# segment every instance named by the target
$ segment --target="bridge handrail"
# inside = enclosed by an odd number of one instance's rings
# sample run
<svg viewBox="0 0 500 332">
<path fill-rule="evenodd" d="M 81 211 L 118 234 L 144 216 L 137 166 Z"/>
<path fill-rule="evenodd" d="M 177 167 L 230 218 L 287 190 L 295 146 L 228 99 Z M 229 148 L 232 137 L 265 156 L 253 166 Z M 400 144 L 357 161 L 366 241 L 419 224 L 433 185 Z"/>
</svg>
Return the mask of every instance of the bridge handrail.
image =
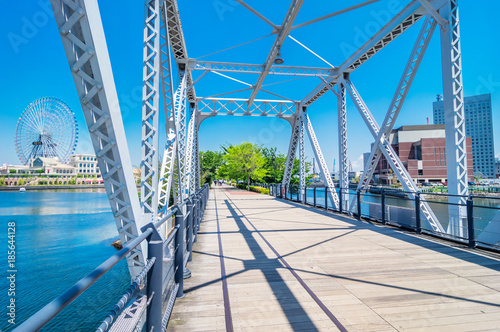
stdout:
<svg viewBox="0 0 500 332">
<path fill-rule="evenodd" d="M 176 243 L 176 251 L 181 248 L 184 256 L 185 249 L 178 242 L 184 242 L 183 236 L 189 234 L 182 234 L 179 237 L 179 230 L 183 231 L 190 226 L 191 237 L 187 240 L 192 242 L 193 238 L 196 234 L 193 230 L 194 226 L 199 227 L 201 216 L 205 208 L 208 195 L 208 185 L 204 185 L 203 187 L 186 199 L 180 204 L 161 211 L 169 211 L 160 220 L 146 228 L 141 235 L 131 241 L 115 254 L 102 263 L 86 276 L 81 279 L 66 291 L 46 305 L 15 329 L 14 332 L 25 332 L 37 331 L 40 329 L 84 292 L 135 248 L 146 239 L 150 245 L 150 239 L 155 232 L 158 237 L 157 229 L 167 221 L 172 216 L 179 213 L 181 219 L 190 218 L 191 221 L 189 225 L 183 222 L 179 225 L 177 222 L 173 230 L 169 235 L 166 240 L 161 242 L 161 246 L 170 244 L 174 240 Z M 163 260 L 151 257 L 140 274 L 132 283 L 120 300 L 103 322 L 99 328 L 104 324 L 108 325 L 104 331 L 110 327 L 113 320 L 128 303 L 132 297 L 129 291 L 134 292 L 142 281 L 145 275 L 149 275 L 153 269 L 152 268 L 157 261 L 161 266 Z M 198 220 L 194 221 L 192 210 L 183 215 L 181 208 L 188 203 L 192 203 L 196 200 L 197 204 L 193 205 L 202 210 Z M 176 283 L 180 284 L 179 290 L 182 294 L 182 282 L 176 279 Z M 186 264 L 182 258 L 183 269 Z M 107 318 L 112 314 L 111 321 Z"/>
</svg>

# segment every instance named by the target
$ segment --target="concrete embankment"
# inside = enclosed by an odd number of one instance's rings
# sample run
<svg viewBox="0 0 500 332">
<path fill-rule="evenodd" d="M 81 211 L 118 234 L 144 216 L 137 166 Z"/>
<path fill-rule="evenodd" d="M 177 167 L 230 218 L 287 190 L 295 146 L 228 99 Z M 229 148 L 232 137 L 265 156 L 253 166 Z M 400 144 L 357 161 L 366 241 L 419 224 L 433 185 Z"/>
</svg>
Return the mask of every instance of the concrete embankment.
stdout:
<svg viewBox="0 0 500 332">
<path fill-rule="evenodd" d="M 66 189 L 93 189 L 104 188 L 104 184 L 91 184 L 87 185 L 49 185 L 27 186 L 6 186 L 0 187 L 0 191 L 19 191 L 20 188 L 24 188 L 28 191 L 29 190 L 43 190 Z"/>
</svg>

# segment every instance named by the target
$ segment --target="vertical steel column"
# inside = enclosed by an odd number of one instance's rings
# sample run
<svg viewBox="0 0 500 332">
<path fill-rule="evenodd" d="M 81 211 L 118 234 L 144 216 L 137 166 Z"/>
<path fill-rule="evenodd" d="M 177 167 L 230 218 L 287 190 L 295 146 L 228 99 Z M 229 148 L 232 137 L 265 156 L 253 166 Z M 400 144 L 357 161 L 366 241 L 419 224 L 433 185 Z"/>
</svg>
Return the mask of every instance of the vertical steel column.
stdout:
<svg viewBox="0 0 500 332">
<path fill-rule="evenodd" d="M 306 186 L 305 181 L 305 148 L 304 129 L 304 125 L 303 121 L 301 121 L 299 127 L 300 125 L 299 142 L 300 166 L 300 185 L 298 197 L 298 201 L 304 202 L 304 198 L 306 196 L 304 195 Z"/>
<path fill-rule="evenodd" d="M 184 186 L 185 182 L 186 170 L 185 166 L 186 162 L 185 158 L 186 154 L 186 114 L 187 92 L 187 76 L 185 71 L 180 71 L 178 75 L 178 87 L 174 95 L 174 109 L 176 122 L 174 123 L 177 130 L 176 137 L 177 148 L 175 158 L 175 165 L 177 172 L 174 172 L 173 180 L 174 186 L 174 190 L 177 203 L 181 203 L 186 195 L 186 189 Z"/>
<path fill-rule="evenodd" d="M 195 159 L 195 132 L 197 132 L 196 123 L 196 113 L 195 109 L 191 109 L 191 113 L 190 118 L 188 124 L 187 133 L 186 150 L 186 154 L 185 158 L 186 160 L 185 171 L 186 173 L 184 186 L 186 190 L 186 196 L 193 194 L 195 190 Z"/>
<path fill-rule="evenodd" d="M 349 184 L 348 179 L 347 138 L 347 125 L 346 102 L 346 91 L 344 83 L 342 81 L 338 83 L 337 88 L 338 96 L 337 94 L 338 110 L 338 131 L 339 153 L 339 189 L 348 188 Z M 344 195 L 342 205 L 343 210 L 349 210 L 349 199 L 348 195 Z"/>
<path fill-rule="evenodd" d="M 161 68 L 160 73 L 161 79 L 162 95 L 165 117 L 167 138 L 161 168 L 159 188 L 159 204 L 161 208 L 169 204 L 170 196 L 174 179 L 180 179 L 179 170 L 175 165 L 178 158 L 177 152 L 178 150 L 177 129 L 176 125 L 178 121 L 175 111 L 173 74 L 171 61 L 172 57 L 170 46 L 170 38 L 167 14 L 166 2 L 163 2 L 161 17 L 161 21 L 162 27 L 160 35 L 161 41 L 160 49 L 161 59 Z M 175 202 L 179 204 L 182 202 L 176 189 L 174 193 Z M 177 183 L 176 187 L 180 187 Z"/>
<path fill-rule="evenodd" d="M 160 38 L 159 34 L 160 24 L 160 9 L 159 0 L 151 0 L 145 2 L 145 19 L 144 34 L 143 57 L 143 94 L 142 113 L 141 172 L 141 205 L 144 223 L 152 222 L 152 218 L 156 218 L 158 209 L 158 140 L 159 118 L 159 79 L 160 57 Z"/>
<path fill-rule="evenodd" d="M 290 182 L 290 181 L 294 164 L 298 141 L 299 141 L 301 124 L 302 123 L 302 119 L 300 115 L 296 116 L 296 117 L 292 126 L 292 131 L 290 139 L 287 157 L 285 165 L 285 169 L 282 181 L 282 185 L 287 186 Z M 296 113 L 298 114 L 298 110 Z"/>
<path fill-rule="evenodd" d="M 61 36 L 63 46 L 65 51 L 93 145 L 121 242 L 125 245 L 138 236 L 142 224 L 140 203 L 135 182 L 118 100 L 97 0 L 70 1 L 51 0 L 53 10 L 56 23 Z M 147 250 L 146 242 L 131 252 L 127 259 L 129 269 L 132 279 L 138 276 L 143 269 Z"/>
<path fill-rule="evenodd" d="M 468 193 L 468 184 L 466 138 L 463 91 L 460 37 L 458 4 L 458 0 L 450 0 L 439 11 L 442 17 L 448 21 L 448 25 L 441 31 L 441 46 L 443 89 L 446 145 L 447 176 L 448 182 L 448 191 L 450 195 L 459 195 L 463 197 L 449 196 L 449 202 L 463 206 L 449 205 L 449 215 L 450 221 L 448 229 L 448 234 L 463 237 L 464 220 L 466 216 L 465 206 Z"/>
<path fill-rule="evenodd" d="M 196 123 L 194 135 L 194 161 L 195 165 L 194 170 L 194 189 L 198 191 L 201 187 L 201 167 L 200 163 L 199 146 L 199 132 L 200 124 L 198 116 L 196 118 Z M 198 103 L 196 103 L 195 110 L 196 113 L 198 113 Z"/>
</svg>

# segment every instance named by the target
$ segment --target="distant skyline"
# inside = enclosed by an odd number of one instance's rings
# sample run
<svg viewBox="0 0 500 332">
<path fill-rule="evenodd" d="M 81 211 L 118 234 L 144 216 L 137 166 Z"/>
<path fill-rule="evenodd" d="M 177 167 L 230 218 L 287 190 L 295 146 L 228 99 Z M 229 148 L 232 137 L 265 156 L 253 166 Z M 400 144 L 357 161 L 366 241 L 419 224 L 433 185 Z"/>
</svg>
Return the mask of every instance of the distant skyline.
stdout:
<svg viewBox="0 0 500 332">
<path fill-rule="evenodd" d="M 19 164 L 14 142 L 16 123 L 23 110 L 33 101 L 44 96 L 54 96 L 68 103 L 76 115 L 80 131 L 80 138 L 76 153 L 93 153 L 81 108 L 58 31 L 53 18 L 49 0 L 32 0 L 28 6 L 25 2 L 5 2 L 6 9 L 0 22 L 4 37 L 0 39 L 0 59 L 3 64 L 3 78 L 0 82 L 0 99 L 3 109 L 0 113 L 0 163 Z M 179 1 L 179 9 L 189 56 L 201 60 L 242 62 L 260 64 L 264 62 L 275 36 L 269 36 L 253 43 L 215 54 L 209 54 L 270 34 L 271 27 L 234 1 L 230 0 L 201 1 L 194 6 L 189 2 Z M 113 2 L 100 0 L 99 5 L 133 165 L 140 165 L 141 139 L 143 3 L 129 0 L 125 0 L 118 6 Z M 495 157 L 500 158 L 500 68 L 494 65 L 500 46 L 495 41 L 496 15 L 500 10 L 499 1 L 487 0 L 479 6 L 471 1 L 460 1 L 461 42 L 464 90 L 464 97 L 491 92 L 495 140 Z M 292 31 L 291 35 L 333 65 L 339 65 L 394 14 L 410 1 L 383 0 L 375 4 Z M 383 120 L 421 25 L 420 21 L 353 73 L 351 79 L 380 125 Z M 291 131 L 288 122 L 274 118 L 218 116 L 205 121 L 200 128 L 200 150 L 219 150 L 220 145 L 227 143 L 238 144 L 243 141 L 253 142 L 266 147 L 277 147 L 279 152 L 286 153 Z M 395 127 L 424 123 L 433 116 L 433 104 L 438 93 L 442 95 L 440 37 L 437 28 Z M 337 98 L 330 91 L 307 109 L 330 171 L 336 158 L 338 164 L 337 113 Z M 348 154 L 354 170 L 363 170 L 363 153 L 368 152 L 373 139 L 353 104 L 348 98 Z M 329 67 L 288 37 L 281 50 L 286 65 Z M 305 3 L 295 22 L 299 24 L 362 2 L 358 0 L 347 3 L 341 1 Z M 281 84 L 271 85 L 265 88 L 277 94 L 300 100 L 321 82 L 316 78 L 307 78 Z M 195 87 L 199 97 L 246 88 L 241 84 L 210 73 Z M 247 2 L 275 24 L 280 25 L 290 2 L 253 0 Z M 255 84 L 257 74 L 227 74 L 249 84 Z M 264 85 L 292 79 L 284 76 L 267 76 Z M 164 143 L 163 118 L 160 125 L 160 148 Z M 306 154 L 312 162 L 312 150 L 306 141 Z M 249 91 L 228 96 L 249 98 Z M 262 92 L 257 98 L 278 99 Z M 202 72 L 194 72 L 194 78 L 198 77 Z M 160 108 L 160 119 L 164 112 Z"/>
</svg>

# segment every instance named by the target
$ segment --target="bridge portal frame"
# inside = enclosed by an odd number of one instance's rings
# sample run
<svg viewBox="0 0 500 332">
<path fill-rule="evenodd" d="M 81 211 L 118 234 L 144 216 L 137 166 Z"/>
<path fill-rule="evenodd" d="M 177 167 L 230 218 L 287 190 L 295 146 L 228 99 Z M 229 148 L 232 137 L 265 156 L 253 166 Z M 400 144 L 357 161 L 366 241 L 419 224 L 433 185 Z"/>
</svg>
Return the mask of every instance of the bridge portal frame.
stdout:
<svg viewBox="0 0 500 332">
<path fill-rule="evenodd" d="M 176 0 L 145 0 L 144 67 L 141 197 L 139 202 L 132 173 L 132 169 L 97 0 L 51 0 L 56 21 L 78 93 L 121 240 L 125 244 L 137 237 L 145 220 L 157 220 L 162 214 L 173 192 L 175 202 L 180 202 L 200 186 L 198 151 L 199 147 L 198 131 L 201 124 L 206 118 L 219 115 L 274 116 L 288 121 L 292 127 L 283 184 L 289 183 L 297 146 L 300 154 L 300 189 L 305 191 L 304 133 L 307 132 L 315 156 L 319 163 L 321 176 L 330 189 L 330 195 L 336 209 L 339 205 L 339 200 L 307 111 L 313 103 L 329 91 L 336 93 L 339 118 L 340 175 L 342 186 L 347 184 L 347 162 L 346 89 L 375 140 L 358 189 L 365 191 L 381 155 L 385 156 L 404 188 L 413 192 L 418 192 L 414 182 L 393 150 L 388 136 L 400 111 L 434 29 L 438 24 L 441 31 L 441 46 L 446 126 L 448 182 L 450 194 L 468 195 L 460 38 L 457 0 L 409 0 L 408 4 L 341 65 L 333 66 L 292 37 L 290 31 L 380 1 L 372 0 L 296 25 L 295 20 L 303 4 L 304 0 L 292 0 L 281 25 L 276 25 L 241 0 L 240 4 L 271 26 L 276 38 L 263 65 L 199 61 L 188 58 Z M 352 73 L 422 18 L 424 22 L 382 126 L 378 125 L 350 79 Z M 263 82 L 268 75 L 286 75 L 316 77 L 322 82 L 301 100 L 292 100 L 263 89 Z M 248 99 L 216 98 L 227 93 L 206 97 L 196 97 L 195 86 L 209 73 L 214 73 L 244 84 L 246 88 L 234 92 L 251 91 Z M 329 64 L 331 68 L 276 66 L 275 61 L 286 38 L 291 38 L 323 61 Z M 445 232 L 424 200 L 421 207 L 429 226 L 435 231 L 458 236 L 462 235 L 463 208 L 453 208 L 451 227 Z M 159 96 L 161 92 L 166 124 L 166 140 L 160 172 L 157 168 L 159 151 L 158 132 Z M 128 259 L 130 271 L 133 277 L 143 268 L 146 255 L 145 247 L 132 252 Z M 250 84 L 231 78 L 221 72 L 259 74 L 255 84 Z M 261 90 L 280 98 L 276 100 L 256 99 Z M 204 71 L 194 82 L 192 71 Z M 174 63 L 178 77 L 174 85 Z M 463 203 L 460 197 L 456 202 Z"/>
</svg>

